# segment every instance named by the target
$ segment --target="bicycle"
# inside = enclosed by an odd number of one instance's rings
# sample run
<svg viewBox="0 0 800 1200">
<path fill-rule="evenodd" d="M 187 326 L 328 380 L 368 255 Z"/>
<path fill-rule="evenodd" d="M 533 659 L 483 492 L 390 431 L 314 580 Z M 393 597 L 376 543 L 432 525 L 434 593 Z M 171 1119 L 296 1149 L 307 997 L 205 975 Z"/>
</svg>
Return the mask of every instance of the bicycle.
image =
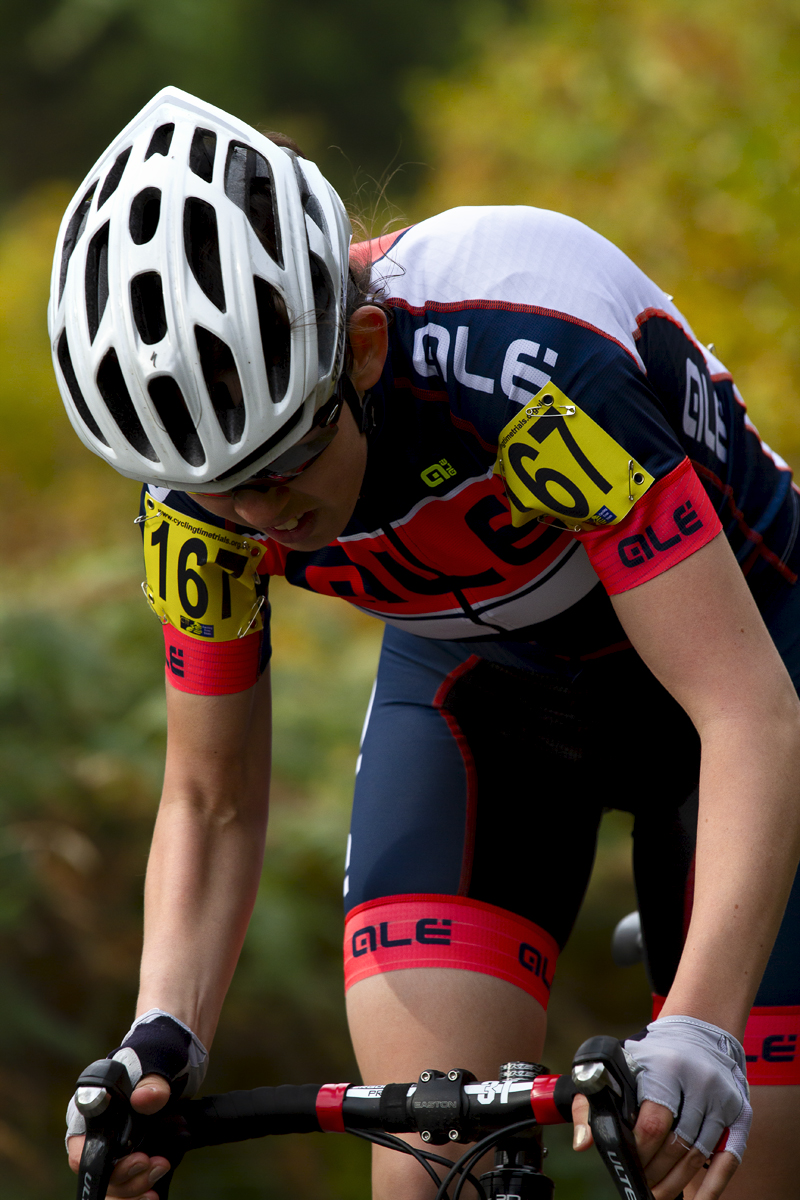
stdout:
<svg viewBox="0 0 800 1200">
<path fill-rule="evenodd" d="M 501 1067 L 497 1081 L 478 1082 L 468 1070 L 424 1070 L 415 1084 L 360 1085 L 338 1084 L 266 1087 L 173 1102 L 155 1116 L 141 1117 L 130 1108 L 131 1082 L 123 1065 L 107 1058 L 94 1063 L 77 1080 L 76 1103 L 86 1118 L 87 1134 L 78 1177 L 77 1200 L 104 1200 L 114 1162 L 136 1148 L 166 1156 L 173 1168 L 154 1188 L 166 1200 L 173 1172 L 189 1150 L 262 1136 L 323 1131 L 349 1133 L 414 1156 L 437 1184 L 436 1200 L 459 1200 L 467 1180 L 474 1186 L 480 1200 L 552 1200 L 554 1184 L 542 1171 L 541 1127 L 570 1121 L 572 1099 L 579 1091 L 588 1098 L 593 1139 L 622 1200 L 653 1200 L 636 1153 L 632 1129 L 638 1112 L 635 1083 L 619 1041 L 601 1035 L 585 1041 L 575 1056 L 571 1075 L 552 1076 L 538 1063 L 507 1063 Z M 457 1162 L 407 1144 L 396 1134 L 418 1132 L 426 1146 L 473 1142 Z M 476 1178 L 471 1171 L 484 1154 L 495 1147 L 495 1168 Z M 433 1163 L 448 1167 L 440 1182 Z"/>
</svg>

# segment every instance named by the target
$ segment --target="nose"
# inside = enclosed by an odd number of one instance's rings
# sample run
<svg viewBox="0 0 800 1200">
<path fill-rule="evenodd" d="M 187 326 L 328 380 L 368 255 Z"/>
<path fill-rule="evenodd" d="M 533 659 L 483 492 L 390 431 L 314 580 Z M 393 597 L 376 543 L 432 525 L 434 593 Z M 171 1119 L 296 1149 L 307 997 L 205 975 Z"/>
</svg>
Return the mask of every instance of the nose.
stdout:
<svg viewBox="0 0 800 1200">
<path fill-rule="evenodd" d="M 237 515 L 241 517 L 243 523 L 257 529 L 265 529 L 279 523 L 289 496 L 289 490 L 283 485 L 263 491 L 245 488 L 236 491 L 233 496 L 233 505 Z"/>
</svg>

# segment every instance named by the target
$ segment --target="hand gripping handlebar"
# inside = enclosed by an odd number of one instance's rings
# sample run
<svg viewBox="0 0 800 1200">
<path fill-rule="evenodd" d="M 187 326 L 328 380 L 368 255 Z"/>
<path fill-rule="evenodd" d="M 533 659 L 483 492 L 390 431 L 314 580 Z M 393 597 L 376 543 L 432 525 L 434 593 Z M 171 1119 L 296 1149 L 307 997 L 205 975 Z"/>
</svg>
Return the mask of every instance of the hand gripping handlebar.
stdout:
<svg viewBox="0 0 800 1200">
<path fill-rule="evenodd" d="M 431 1146 L 492 1140 L 524 1129 L 570 1121 L 572 1099 L 578 1090 L 587 1096 L 594 1140 L 622 1200 L 653 1200 L 635 1153 L 632 1128 L 637 1112 L 635 1084 L 619 1042 L 609 1037 L 596 1037 L 583 1044 L 575 1056 L 572 1077 L 548 1075 L 539 1067 L 534 1078 L 479 1082 L 467 1071 L 424 1071 L 417 1083 L 371 1086 L 341 1084 L 284 1086 L 226 1093 L 188 1101 L 171 1102 L 157 1115 L 143 1118 L 130 1108 L 131 1086 L 123 1065 L 107 1059 L 93 1064 L 79 1078 L 75 1101 L 87 1120 L 87 1136 L 78 1176 L 77 1200 L 104 1200 L 114 1161 L 135 1150 L 167 1157 L 172 1169 L 153 1189 L 165 1200 L 172 1175 L 187 1150 L 268 1135 L 319 1131 L 392 1134 L 416 1132 Z"/>
<path fill-rule="evenodd" d="M 634 1078 L 620 1042 L 610 1036 L 595 1036 L 583 1043 L 573 1059 L 572 1080 L 576 1090 L 586 1096 L 590 1110 L 589 1121 L 595 1144 L 623 1200 L 654 1200 L 646 1183 L 636 1150 L 632 1129 L 638 1114 L 637 1092 Z"/>
</svg>

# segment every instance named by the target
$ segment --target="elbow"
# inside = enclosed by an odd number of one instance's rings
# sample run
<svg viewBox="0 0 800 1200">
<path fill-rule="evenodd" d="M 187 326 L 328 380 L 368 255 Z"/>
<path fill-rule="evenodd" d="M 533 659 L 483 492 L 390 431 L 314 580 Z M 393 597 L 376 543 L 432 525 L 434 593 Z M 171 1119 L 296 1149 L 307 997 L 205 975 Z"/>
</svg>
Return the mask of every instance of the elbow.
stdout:
<svg viewBox="0 0 800 1200">
<path fill-rule="evenodd" d="M 210 773 L 203 778 L 183 778 L 179 781 L 166 776 L 160 807 L 180 811 L 191 824 L 222 829 L 237 825 L 259 825 L 266 822 L 269 798 L 269 777 L 254 781 L 248 778 L 244 771 L 225 772 L 221 778 Z"/>
</svg>

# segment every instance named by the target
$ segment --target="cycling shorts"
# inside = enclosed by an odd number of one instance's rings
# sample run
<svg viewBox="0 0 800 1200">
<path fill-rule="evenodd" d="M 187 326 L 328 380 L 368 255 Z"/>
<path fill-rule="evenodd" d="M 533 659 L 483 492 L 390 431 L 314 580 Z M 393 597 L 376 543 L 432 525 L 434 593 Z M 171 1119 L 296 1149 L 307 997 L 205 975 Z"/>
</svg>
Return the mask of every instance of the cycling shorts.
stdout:
<svg viewBox="0 0 800 1200">
<path fill-rule="evenodd" d="M 422 966 L 463 968 L 495 975 L 523 988 L 546 1007 L 558 955 L 571 932 L 589 880 L 601 815 L 610 808 L 634 814 L 634 872 L 646 946 L 646 965 L 656 998 L 667 993 L 679 960 L 691 910 L 700 744 L 690 720 L 630 648 L 590 660 L 562 660 L 533 645 L 505 642 L 463 644 L 425 639 L 387 627 L 359 759 L 345 879 L 345 973 L 347 986 L 378 972 Z M 756 999 L 745 1042 L 752 1083 L 800 1083 L 800 953 L 800 875 Z M 796 685 L 800 682 L 800 589 L 785 589 L 764 616 Z"/>
</svg>

